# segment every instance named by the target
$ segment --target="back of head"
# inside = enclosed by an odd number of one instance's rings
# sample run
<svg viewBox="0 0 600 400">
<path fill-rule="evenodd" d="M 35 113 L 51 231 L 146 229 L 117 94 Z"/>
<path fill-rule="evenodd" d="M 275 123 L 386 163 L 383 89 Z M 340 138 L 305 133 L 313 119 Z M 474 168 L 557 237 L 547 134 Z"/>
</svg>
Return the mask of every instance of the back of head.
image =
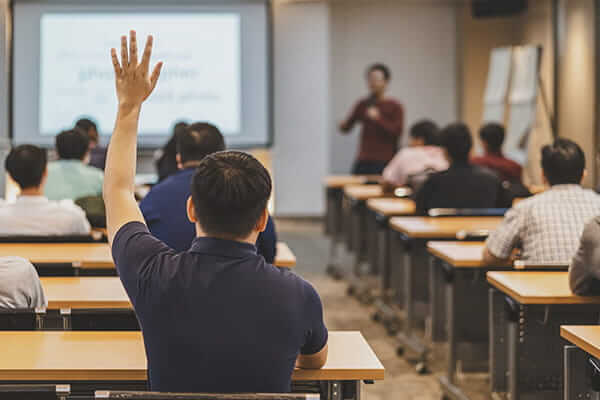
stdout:
<svg viewBox="0 0 600 400">
<path fill-rule="evenodd" d="M 423 141 L 424 145 L 431 146 L 439 144 L 439 127 L 433 121 L 429 120 L 421 120 L 413 125 L 410 129 L 410 136 L 416 139 L 419 139 Z"/>
<path fill-rule="evenodd" d="M 218 128 L 211 124 L 207 123 L 199 122 L 190 125 L 177 134 L 177 153 L 180 155 L 182 164 L 192 161 L 200 161 L 209 154 L 225 150 L 225 143 L 224 138 Z"/>
<path fill-rule="evenodd" d="M 34 188 L 39 187 L 43 178 L 47 163 L 47 154 L 46 150 L 32 145 L 21 145 L 12 149 L 5 161 L 5 168 L 15 182 L 23 189 Z"/>
<path fill-rule="evenodd" d="M 258 160 L 246 153 L 235 151 L 227 151 L 206 156 L 200 163 L 192 180 L 192 198 L 197 220 L 202 230 L 206 235 L 220 238 L 233 239 L 240 239 L 247 238 L 255 228 L 267 206 L 268 201 L 271 194 L 272 184 L 269 173 Z"/>
<path fill-rule="evenodd" d="M 579 184 L 582 180 L 585 168 L 585 155 L 581 148 L 574 142 L 570 140 L 561 138 L 554 141 L 552 145 L 547 145 L 542 148 L 542 166 L 544 174 L 550 185 L 567 184 Z"/>
<path fill-rule="evenodd" d="M 88 118 L 81 118 L 76 122 L 75 127 L 85 132 L 89 135 L 90 141 L 96 143 L 99 141 L 98 134 L 97 126 L 95 122 Z"/>
<path fill-rule="evenodd" d="M 479 131 L 479 135 L 481 139 L 486 145 L 489 152 L 494 153 L 501 153 L 504 140 L 505 136 L 505 131 L 504 127 L 500 124 L 496 123 L 488 123 L 483 126 Z"/>
<path fill-rule="evenodd" d="M 89 149 L 90 139 L 87 133 L 79 129 L 75 129 L 62 132 L 56 136 L 56 148 L 59 158 L 65 160 L 83 160 Z"/>
<path fill-rule="evenodd" d="M 472 139 L 470 130 L 464 123 L 455 123 L 447 126 L 440 132 L 440 146 L 446 150 L 450 158 L 451 163 L 464 163 L 468 162 L 470 153 L 472 146 Z"/>
</svg>

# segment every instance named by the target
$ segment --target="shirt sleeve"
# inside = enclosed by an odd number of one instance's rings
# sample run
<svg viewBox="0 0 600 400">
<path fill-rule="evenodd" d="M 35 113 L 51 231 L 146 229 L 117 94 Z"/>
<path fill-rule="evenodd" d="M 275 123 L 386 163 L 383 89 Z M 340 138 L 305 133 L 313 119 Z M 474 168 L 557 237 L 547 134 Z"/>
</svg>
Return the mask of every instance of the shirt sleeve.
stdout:
<svg viewBox="0 0 600 400">
<path fill-rule="evenodd" d="M 402 135 L 404 122 L 404 114 L 403 107 L 398 103 L 390 113 L 384 113 L 380 112 L 379 118 L 372 121 L 381 128 L 387 134 L 393 137 L 399 137 Z"/>
<path fill-rule="evenodd" d="M 275 225 L 271 216 L 269 216 L 266 229 L 259 236 L 256 243 L 258 254 L 262 255 L 269 264 L 273 264 L 275 260 L 276 254 L 277 240 L 277 236 L 276 232 Z"/>
<path fill-rule="evenodd" d="M 571 290 L 574 294 L 581 295 L 597 295 L 596 290 L 592 290 L 600 281 L 600 224 L 598 220 L 594 219 L 587 224 L 583 232 L 579 248 L 573 259 L 569 269 L 569 282 Z"/>
<path fill-rule="evenodd" d="M 494 256 L 501 259 L 506 259 L 510 258 L 512 251 L 520 245 L 523 236 L 523 232 L 526 227 L 525 218 L 525 214 L 522 208 L 517 207 L 511 209 L 506 213 L 504 218 L 500 225 L 490 235 L 486 241 L 486 246 L 490 253 Z"/>
<path fill-rule="evenodd" d="M 399 151 L 385 168 L 382 175 L 385 181 L 399 186 L 407 184 L 407 175 L 404 167 L 406 163 L 405 158 L 405 153 L 404 149 Z"/>
<path fill-rule="evenodd" d="M 353 109 L 351 113 L 348 117 L 343 124 L 342 128 L 342 132 L 347 133 L 353 128 L 356 123 L 360 120 L 362 112 L 362 106 L 363 102 L 361 101 L 356 104 Z"/>
<path fill-rule="evenodd" d="M 324 348 L 328 340 L 328 331 L 323 320 L 323 309 L 321 300 L 315 289 L 307 282 L 305 282 L 307 326 L 305 337 L 305 342 L 301 349 L 301 354 L 306 355 L 316 354 Z"/>
<path fill-rule="evenodd" d="M 30 277 L 29 281 L 31 285 L 30 284 L 29 302 L 29 306 L 31 309 L 42 308 L 46 309 L 47 305 L 47 300 L 44 293 L 38 274 L 33 265 L 29 261 L 23 260 L 29 264 Z"/>
<path fill-rule="evenodd" d="M 112 255 L 120 278 L 134 306 L 140 296 L 155 286 L 160 286 L 161 282 L 168 282 L 168 278 L 160 276 L 169 272 L 163 266 L 169 264 L 165 258 L 176 256 L 175 251 L 161 241 L 150 234 L 146 225 L 138 221 L 132 221 L 122 226 L 115 236 L 112 246 Z"/>
</svg>

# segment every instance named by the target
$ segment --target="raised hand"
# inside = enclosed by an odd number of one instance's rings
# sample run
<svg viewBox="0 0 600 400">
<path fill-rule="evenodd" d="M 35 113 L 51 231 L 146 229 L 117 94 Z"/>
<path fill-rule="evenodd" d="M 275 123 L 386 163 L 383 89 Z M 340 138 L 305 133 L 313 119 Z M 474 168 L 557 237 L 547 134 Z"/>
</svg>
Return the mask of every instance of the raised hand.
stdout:
<svg viewBox="0 0 600 400">
<path fill-rule="evenodd" d="M 121 36 L 121 62 L 119 62 L 116 49 L 111 48 L 111 55 L 115 73 L 116 88 L 118 101 L 120 106 L 130 106 L 134 107 L 139 106 L 150 96 L 157 84 L 163 64 L 162 62 L 157 63 L 153 70 L 151 75 L 149 75 L 149 65 L 152 52 L 153 40 L 152 35 L 148 36 L 141 62 L 138 63 L 138 54 L 136 32 L 130 30 L 129 49 L 126 36 Z"/>
</svg>

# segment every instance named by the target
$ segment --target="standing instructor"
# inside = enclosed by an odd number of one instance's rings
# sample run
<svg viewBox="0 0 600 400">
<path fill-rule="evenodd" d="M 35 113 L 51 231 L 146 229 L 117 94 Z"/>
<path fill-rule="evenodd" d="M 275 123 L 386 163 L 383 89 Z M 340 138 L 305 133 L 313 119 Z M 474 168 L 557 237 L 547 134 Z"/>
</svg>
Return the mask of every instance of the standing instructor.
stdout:
<svg viewBox="0 0 600 400">
<path fill-rule="evenodd" d="M 339 125 L 343 134 L 348 134 L 358 121 L 362 124 L 359 153 L 352 169 L 352 174 L 376 175 L 381 174 L 386 165 L 394 156 L 397 150 L 398 142 L 403 130 L 404 116 L 403 106 L 397 101 L 385 95 L 391 76 L 389 68 L 382 64 L 374 64 L 367 69 L 367 79 L 370 95 L 357 103 L 349 117 Z"/>
</svg>

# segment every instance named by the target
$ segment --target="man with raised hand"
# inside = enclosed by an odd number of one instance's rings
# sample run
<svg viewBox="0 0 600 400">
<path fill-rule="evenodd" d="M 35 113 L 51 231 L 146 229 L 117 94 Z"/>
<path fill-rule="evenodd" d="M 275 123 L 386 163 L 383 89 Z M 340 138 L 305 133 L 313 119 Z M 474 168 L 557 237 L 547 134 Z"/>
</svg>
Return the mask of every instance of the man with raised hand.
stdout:
<svg viewBox="0 0 600 400">
<path fill-rule="evenodd" d="M 104 190 L 109 238 L 117 270 L 140 321 L 147 355 L 150 389 L 163 392 L 286 392 L 291 390 L 291 376 L 294 368 L 320 368 L 326 361 L 328 333 L 323 321 L 321 300 L 311 285 L 288 270 L 275 268 L 258 255 L 254 244 L 259 233 L 265 229 L 268 217 L 267 202 L 271 192 L 271 178 L 263 166 L 250 155 L 239 152 L 222 152 L 207 156 L 199 164 L 192 181 L 192 194 L 187 203 L 188 216 L 196 226 L 197 237 L 188 251 L 179 254 L 150 234 L 134 197 L 134 185 L 138 124 L 142 103 L 150 96 L 159 79 L 162 63 L 158 63 L 150 75 L 149 68 L 153 37 L 148 37 L 142 60 L 138 64 L 136 34 L 131 31 L 129 50 L 126 37 L 121 38 L 121 62 L 112 48 L 119 105 L 117 119 L 108 152 Z"/>
</svg>

